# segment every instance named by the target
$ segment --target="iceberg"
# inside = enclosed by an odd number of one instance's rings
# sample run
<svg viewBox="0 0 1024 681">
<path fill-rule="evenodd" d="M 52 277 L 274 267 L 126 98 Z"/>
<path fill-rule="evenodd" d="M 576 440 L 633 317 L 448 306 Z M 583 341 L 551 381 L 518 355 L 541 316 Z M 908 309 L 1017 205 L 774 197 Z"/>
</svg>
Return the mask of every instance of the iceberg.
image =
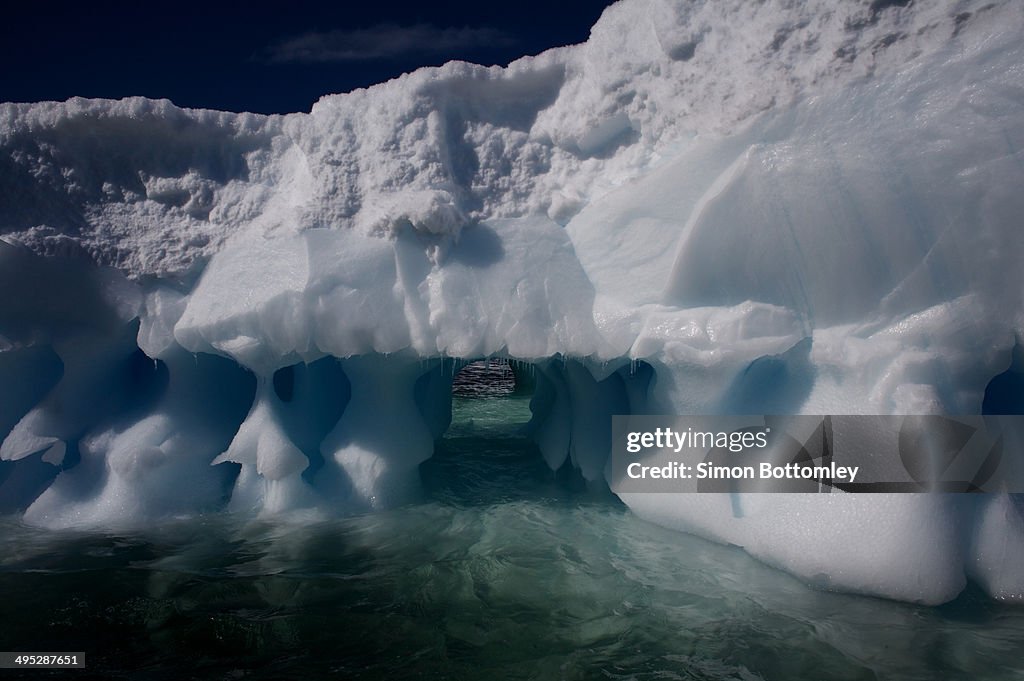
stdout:
<svg viewBox="0 0 1024 681">
<path fill-rule="evenodd" d="M 606 9 L 587 42 L 490 68 L 454 61 L 366 89 L 324 97 L 307 113 L 269 116 L 186 109 L 144 98 L 0 105 L 0 509 L 44 527 L 109 527 L 207 511 L 343 513 L 387 508 L 415 493 L 420 466 L 450 423 L 452 373 L 465 362 L 496 356 L 532 365 L 537 376 L 530 433 L 553 471 L 570 464 L 591 485 L 606 484 L 613 414 L 967 414 L 1019 412 L 1024 380 L 1024 257 L 1024 13 L 1015 2 L 703 2 L 624 0 Z M 1024 499 L 1016 495 L 836 495 L 622 494 L 622 500 L 643 519 L 742 547 L 753 556 L 826 588 L 932 604 L 951 601 L 970 579 L 996 599 L 1024 601 Z"/>
</svg>

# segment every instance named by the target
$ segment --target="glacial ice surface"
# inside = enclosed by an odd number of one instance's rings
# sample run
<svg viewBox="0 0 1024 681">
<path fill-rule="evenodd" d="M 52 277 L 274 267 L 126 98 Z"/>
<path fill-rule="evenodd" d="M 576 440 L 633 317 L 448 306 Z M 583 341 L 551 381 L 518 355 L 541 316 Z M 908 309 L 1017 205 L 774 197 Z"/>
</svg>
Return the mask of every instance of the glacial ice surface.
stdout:
<svg viewBox="0 0 1024 681">
<path fill-rule="evenodd" d="M 396 504 L 417 486 L 417 470 L 449 423 L 451 375 L 462 362 L 499 355 L 535 365 L 532 435 L 553 470 L 569 462 L 592 484 L 604 482 L 614 413 L 980 413 L 999 390 L 1019 393 L 1024 192 L 1024 9 L 1016 2 L 700 2 L 623 0 L 606 10 L 586 42 L 491 68 L 453 62 L 362 90 L 324 97 L 307 113 L 273 116 L 193 110 L 142 98 L 0 105 L 0 508 L 43 526 L 110 526 L 214 509 L 279 513 L 300 509 L 343 512 Z M 751 554 L 822 586 L 934 604 L 952 599 L 971 578 L 996 598 L 1024 600 L 1024 513 L 1019 497 L 655 495 L 622 498 L 641 518 L 744 547 Z"/>
</svg>

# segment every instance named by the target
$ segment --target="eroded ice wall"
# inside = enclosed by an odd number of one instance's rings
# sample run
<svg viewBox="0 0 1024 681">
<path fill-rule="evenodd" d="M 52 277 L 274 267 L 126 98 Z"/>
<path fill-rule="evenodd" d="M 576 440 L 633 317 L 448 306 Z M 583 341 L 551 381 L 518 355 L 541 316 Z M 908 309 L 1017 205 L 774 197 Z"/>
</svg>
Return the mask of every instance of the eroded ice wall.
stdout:
<svg viewBox="0 0 1024 681">
<path fill-rule="evenodd" d="M 1016 2 L 684 2 L 626 0 L 607 9 L 586 43 L 522 59 L 502 69 L 452 62 L 361 91 L 325 97 L 309 113 L 273 116 L 188 110 L 148 99 L 0 105 L 0 508 L 42 525 L 112 525 L 216 508 L 273 513 L 303 508 L 342 513 L 393 504 L 416 485 L 416 470 L 448 423 L 451 375 L 458 361 L 503 355 L 536 365 L 533 435 L 552 469 L 571 464 L 594 485 L 603 482 L 613 413 L 980 413 L 995 377 L 1008 375 L 1022 330 L 1020 216 L 1024 214 L 1024 9 Z M 754 555 L 822 585 L 929 603 L 952 599 L 969 576 L 998 598 L 1024 598 L 1024 524 L 1019 497 L 727 496 L 626 495 L 634 512 L 660 523 L 742 546 Z"/>
</svg>

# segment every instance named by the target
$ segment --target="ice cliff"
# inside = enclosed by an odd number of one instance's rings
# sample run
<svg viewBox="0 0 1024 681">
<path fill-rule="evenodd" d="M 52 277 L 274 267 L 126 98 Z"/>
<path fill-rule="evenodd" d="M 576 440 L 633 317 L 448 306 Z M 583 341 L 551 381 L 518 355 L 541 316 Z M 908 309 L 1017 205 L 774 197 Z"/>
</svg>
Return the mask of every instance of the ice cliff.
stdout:
<svg viewBox="0 0 1024 681">
<path fill-rule="evenodd" d="M 1013 1 L 691 2 L 624 0 L 606 10 L 586 42 L 490 69 L 460 62 L 421 70 L 366 90 L 324 97 L 307 113 L 271 116 L 190 110 L 148 99 L 0 105 L 0 508 L 43 526 L 109 526 L 220 508 L 272 513 L 304 508 L 347 511 L 397 503 L 417 482 L 417 469 L 450 421 L 450 381 L 458 362 L 503 355 L 537 367 L 532 434 L 552 469 L 570 461 L 590 482 L 603 480 L 615 413 L 1020 413 L 1024 386 L 1021 223 L 1024 207 L 1024 6 Z M 972 579 L 996 598 L 1024 600 L 1024 503 L 1016 496 L 802 495 L 651 495 L 622 499 L 643 518 L 726 542 L 822 586 L 929 603 L 949 601 Z"/>
</svg>

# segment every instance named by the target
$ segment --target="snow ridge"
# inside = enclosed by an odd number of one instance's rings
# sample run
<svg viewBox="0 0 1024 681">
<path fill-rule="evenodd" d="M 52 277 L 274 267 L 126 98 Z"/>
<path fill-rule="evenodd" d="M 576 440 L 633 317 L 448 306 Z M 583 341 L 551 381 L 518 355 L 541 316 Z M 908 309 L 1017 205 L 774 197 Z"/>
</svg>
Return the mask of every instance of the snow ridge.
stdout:
<svg viewBox="0 0 1024 681">
<path fill-rule="evenodd" d="M 422 70 L 365 90 L 324 97 L 308 115 L 268 116 L 179 109 L 169 102 L 132 98 L 120 102 L 76 99 L 63 103 L 0 104 L 0 192 L 14 198 L 0 206 L 0 235 L 43 254 L 73 253 L 123 270 L 131 276 L 186 277 L 236 233 L 293 233 L 313 228 L 352 229 L 386 236 L 407 225 L 432 236 L 455 237 L 464 226 L 491 218 L 544 215 L 564 225 L 587 203 L 644 172 L 693 137 L 728 134 L 759 113 L 922 63 L 942 52 L 977 48 L 979 42 L 1015 36 L 1021 22 L 1019 8 L 980 3 L 830 2 L 702 3 L 639 0 L 612 5 L 594 27 L 588 43 L 521 59 L 505 68 L 456 63 Z"/>
</svg>

